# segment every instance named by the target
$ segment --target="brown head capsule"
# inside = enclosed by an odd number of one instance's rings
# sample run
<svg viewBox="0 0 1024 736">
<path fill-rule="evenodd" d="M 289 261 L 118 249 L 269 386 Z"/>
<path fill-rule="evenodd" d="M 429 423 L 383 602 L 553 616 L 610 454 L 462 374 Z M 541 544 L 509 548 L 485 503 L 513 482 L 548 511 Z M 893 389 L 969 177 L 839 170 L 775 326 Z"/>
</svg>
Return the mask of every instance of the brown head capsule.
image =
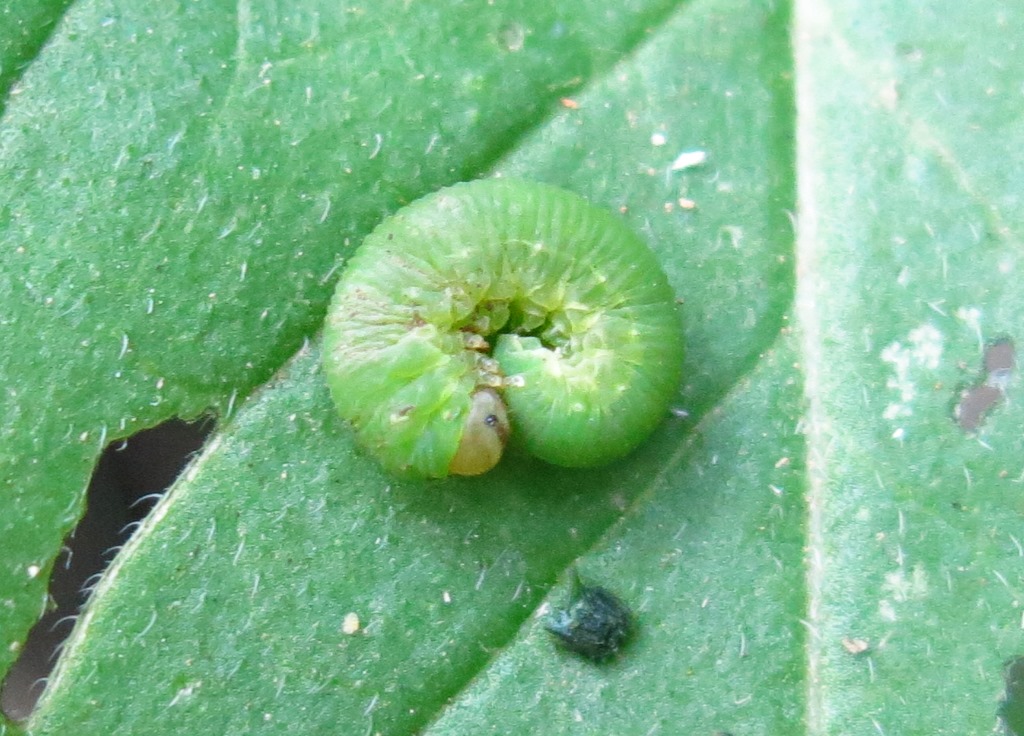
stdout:
<svg viewBox="0 0 1024 736">
<path fill-rule="evenodd" d="M 484 473 L 494 467 L 500 459 L 509 435 L 509 425 L 505 405 L 497 392 L 491 389 L 482 389 L 473 394 L 471 406 L 459 445 L 449 467 L 449 473 L 460 475 L 476 475 Z"/>
</svg>

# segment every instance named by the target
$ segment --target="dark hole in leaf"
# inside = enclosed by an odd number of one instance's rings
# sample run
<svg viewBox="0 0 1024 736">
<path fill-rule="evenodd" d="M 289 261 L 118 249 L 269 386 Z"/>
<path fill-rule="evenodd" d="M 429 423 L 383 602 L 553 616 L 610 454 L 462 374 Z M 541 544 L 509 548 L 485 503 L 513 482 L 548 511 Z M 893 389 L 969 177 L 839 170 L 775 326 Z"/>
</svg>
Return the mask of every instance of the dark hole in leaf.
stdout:
<svg viewBox="0 0 1024 736">
<path fill-rule="evenodd" d="M 985 351 L 983 362 L 984 367 L 982 376 L 972 387 L 961 392 L 960 399 L 954 410 L 954 415 L 959 426 L 965 431 L 974 431 L 982 422 L 989 411 L 1002 400 L 1015 367 L 1015 347 L 1010 339 L 1001 339 L 989 344 Z"/>
<path fill-rule="evenodd" d="M 1015 367 L 1015 350 L 1012 341 L 1004 339 L 990 344 L 986 350 L 984 358 L 985 370 L 991 381 L 1007 380 Z"/>
<path fill-rule="evenodd" d="M 1002 392 L 993 386 L 982 385 L 973 388 L 963 393 L 961 400 L 957 407 L 956 414 L 959 425 L 966 431 L 973 431 L 980 425 L 986 413 L 1001 400 Z"/>
<path fill-rule="evenodd" d="M 1005 683 L 1005 692 L 999 710 L 999 717 L 1005 732 L 1008 736 L 1024 736 L 1024 656 L 1015 656 L 1004 664 L 1003 672 Z"/>
<path fill-rule="evenodd" d="M 50 578 L 49 593 L 54 605 L 34 626 L 22 648 L 19 658 L 6 677 L 0 697 L 3 712 L 12 719 L 21 720 L 31 713 L 59 652 L 88 593 L 117 551 L 128 539 L 165 490 L 172 484 L 215 426 L 211 419 L 190 423 L 179 420 L 171 420 L 126 439 L 114 442 L 105 449 L 93 473 L 87 493 L 87 509 L 76 528 L 66 539 Z"/>
</svg>

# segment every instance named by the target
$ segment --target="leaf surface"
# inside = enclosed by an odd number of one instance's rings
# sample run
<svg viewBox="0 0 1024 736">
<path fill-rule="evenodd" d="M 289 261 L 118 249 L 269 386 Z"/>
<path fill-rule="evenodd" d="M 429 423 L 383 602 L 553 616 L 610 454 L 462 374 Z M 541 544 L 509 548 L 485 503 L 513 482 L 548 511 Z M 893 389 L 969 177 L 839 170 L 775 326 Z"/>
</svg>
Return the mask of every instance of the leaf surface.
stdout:
<svg viewBox="0 0 1024 736">
<path fill-rule="evenodd" d="M 764 5 L 707 0 L 684 5 L 448 6 L 394 3 L 330 13 L 316 3 L 163 6 L 112 13 L 75 3 L 9 98 L 0 136 L 0 224 L 5 242 L 0 292 L 11 296 L 5 321 L 4 511 L 0 524 L 2 635 L 16 642 L 38 609 L 45 569 L 75 517 L 90 465 L 105 442 L 170 416 L 219 411 L 223 423 L 209 446 L 134 537 L 97 588 L 29 729 L 34 733 L 288 732 L 403 733 L 984 734 L 995 728 L 1005 660 L 1021 652 L 1021 420 L 1015 372 L 995 378 L 983 368 L 986 345 L 1015 335 L 1021 321 L 1020 252 L 1019 127 L 1022 11 L 1006 3 L 979 10 L 947 3 L 912 11 L 875 3 Z M 597 471 L 559 470 L 514 453 L 487 477 L 434 483 L 396 482 L 355 449 L 322 384 L 316 332 L 335 273 L 369 227 L 402 203 L 447 182 L 498 172 L 562 185 L 621 215 L 654 247 L 683 303 L 688 354 L 677 416 L 627 460 Z M 597 667 L 553 647 L 543 617 L 567 599 L 572 570 L 620 595 L 637 613 L 639 635 L 613 664 Z M 1000 399 L 968 433 L 952 417 L 963 390 L 989 383 Z"/>
</svg>

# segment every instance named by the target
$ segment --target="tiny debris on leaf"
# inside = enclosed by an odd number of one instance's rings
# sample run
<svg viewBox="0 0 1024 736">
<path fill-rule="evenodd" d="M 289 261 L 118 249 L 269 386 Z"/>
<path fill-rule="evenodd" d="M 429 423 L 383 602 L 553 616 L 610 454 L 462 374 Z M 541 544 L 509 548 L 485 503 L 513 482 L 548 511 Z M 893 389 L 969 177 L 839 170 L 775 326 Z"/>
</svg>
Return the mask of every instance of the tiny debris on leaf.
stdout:
<svg viewBox="0 0 1024 736">
<path fill-rule="evenodd" d="M 347 635 L 352 635 L 358 632 L 360 628 L 360 620 L 358 614 L 354 612 L 349 612 L 344 617 L 342 625 L 342 632 Z"/>
<path fill-rule="evenodd" d="M 849 654 L 853 655 L 862 654 L 870 649 L 870 645 L 868 641 L 858 638 L 844 638 L 842 641 L 842 646 Z"/>
<path fill-rule="evenodd" d="M 700 150 L 694 150 L 680 153 L 673 162 L 671 166 L 671 170 L 676 171 L 683 170 L 702 165 L 707 161 L 707 152 Z"/>
<path fill-rule="evenodd" d="M 627 642 L 635 630 L 635 622 L 629 609 L 617 596 L 602 587 L 585 585 L 576 574 L 568 606 L 563 609 L 557 610 L 547 623 L 546 628 L 558 641 L 562 647 L 594 662 L 604 662 L 614 657 Z"/>
</svg>

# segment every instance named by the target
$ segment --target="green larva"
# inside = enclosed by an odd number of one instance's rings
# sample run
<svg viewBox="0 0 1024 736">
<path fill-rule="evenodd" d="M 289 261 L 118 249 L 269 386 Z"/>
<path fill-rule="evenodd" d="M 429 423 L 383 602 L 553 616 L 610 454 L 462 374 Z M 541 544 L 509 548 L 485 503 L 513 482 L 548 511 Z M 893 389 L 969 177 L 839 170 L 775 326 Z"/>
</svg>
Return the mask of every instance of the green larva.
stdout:
<svg viewBox="0 0 1024 736">
<path fill-rule="evenodd" d="M 617 217 L 555 187 L 515 180 L 493 179 L 454 185 L 412 203 L 381 223 L 364 241 L 341 278 L 328 313 L 324 333 L 324 368 L 338 412 L 354 426 L 360 443 L 390 471 L 417 478 L 480 474 L 495 466 L 510 435 L 540 459 L 572 468 L 600 465 L 625 455 L 643 441 L 662 419 L 680 384 L 683 348 L 681 326 L 673 292 L 654 254 Z"/>
</svg>

